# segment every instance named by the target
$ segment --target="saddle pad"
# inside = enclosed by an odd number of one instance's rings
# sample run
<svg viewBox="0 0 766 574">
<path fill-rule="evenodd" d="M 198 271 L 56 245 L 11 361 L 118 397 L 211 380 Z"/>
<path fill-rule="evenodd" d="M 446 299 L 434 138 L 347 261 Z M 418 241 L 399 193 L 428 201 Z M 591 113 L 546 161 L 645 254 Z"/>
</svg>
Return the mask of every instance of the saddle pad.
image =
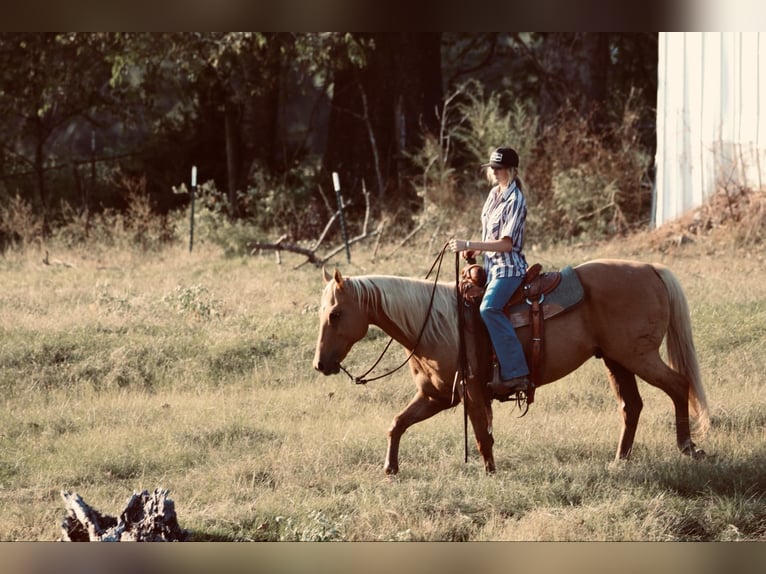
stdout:
<svg viewBox="0 0 766 574">
<path fill-rule="evenodd" d="M 567 266 L 561 269 L 561 282 L 554 290 L 545 296 L 541 306 L 544 319 L 548 319 L 557 315 L 583 300 L 584 292 L 579 278 L 571 266 Z M 524 302 L 513 306 L 508 311 L 509 318 L 516 329 L 530 324 L 530 305 Z"/>
</svg>

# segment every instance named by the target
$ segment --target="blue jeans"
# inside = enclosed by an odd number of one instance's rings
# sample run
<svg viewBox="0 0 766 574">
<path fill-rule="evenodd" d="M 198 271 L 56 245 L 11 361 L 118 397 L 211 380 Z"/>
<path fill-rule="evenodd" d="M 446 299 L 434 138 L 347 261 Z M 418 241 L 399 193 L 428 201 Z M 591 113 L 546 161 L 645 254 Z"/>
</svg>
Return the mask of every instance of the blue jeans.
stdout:
<svg viewBox="0 0 766 574">
<path fill-rule="evenodd" d="M 493 278 L 487 285 L 480 307 L 480 314 L 487 328 L 499 364 L 501 380 L 505 380 L 530 374 L 523 349 L 516 335 L 515 330 L 510 320 L 503 312 L 503 308 L 514 292 L 522 283 L 523 277 Z"/>
</svg>

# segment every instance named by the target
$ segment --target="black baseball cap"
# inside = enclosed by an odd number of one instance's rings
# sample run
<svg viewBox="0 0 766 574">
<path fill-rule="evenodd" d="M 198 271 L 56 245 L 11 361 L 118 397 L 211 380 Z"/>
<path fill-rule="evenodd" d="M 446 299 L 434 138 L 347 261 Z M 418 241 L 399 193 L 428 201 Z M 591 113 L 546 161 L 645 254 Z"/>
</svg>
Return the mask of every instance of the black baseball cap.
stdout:
<svg viewBox="0 0 766 574">
<path fill-rule="evenodd" d="M 513 148 L 507 147 L 501 147 L 492 152 L 489 163 L 484 164 L 480 167 L 504 168 L 519 167 L 519 157 L 517 153 Z"/>
</svg>

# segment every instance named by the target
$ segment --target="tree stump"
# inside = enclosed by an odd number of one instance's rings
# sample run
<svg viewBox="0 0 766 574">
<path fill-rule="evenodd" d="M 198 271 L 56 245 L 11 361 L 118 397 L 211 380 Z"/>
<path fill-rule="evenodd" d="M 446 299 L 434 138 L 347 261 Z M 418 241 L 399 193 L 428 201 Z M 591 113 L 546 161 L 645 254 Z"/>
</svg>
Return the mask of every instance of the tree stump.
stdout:
<svg viewBox="0 0 766 574">
<path fill-rule="evenodd" d="M 134 492 L 118 518 L 102 514 L 85 503 L 79 494 L 60 491 L 65 504 L 67 515 L 61 525 L 62 533 L 61 541 L 81 542 L 96 541 L 112 542 L 129 541 L 164 542 L 186 540 L 187 533 L 179 527 L 173 501 L 167 497 L 169 491 L 164 489 L 155 489 L 151 495 L 146 489 L 142 493 Z"/>
</svg>

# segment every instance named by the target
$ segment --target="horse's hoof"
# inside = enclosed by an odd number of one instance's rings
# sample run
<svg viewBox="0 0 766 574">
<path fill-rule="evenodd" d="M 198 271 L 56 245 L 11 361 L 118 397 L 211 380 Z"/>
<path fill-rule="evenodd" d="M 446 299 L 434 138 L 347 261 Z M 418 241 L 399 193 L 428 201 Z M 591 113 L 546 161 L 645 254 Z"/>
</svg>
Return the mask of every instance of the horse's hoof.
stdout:
<svg viewBox="0 0 766 574">
<path fill-rule="evenodd" d="M 690 445 L 682 449 L 682 454 L 689 456 L 695 460 L 701 460 L 707 458 L 707 454 L 702 448 L 698 448 L 694 445 Z"/>
<path fill-rule="evenodd" d="M 695 448 L 692 453 L 691 455 L 693 459 L 703 459 L 707 458 L 707 453 L 702 449 Z"/>
</svg>

